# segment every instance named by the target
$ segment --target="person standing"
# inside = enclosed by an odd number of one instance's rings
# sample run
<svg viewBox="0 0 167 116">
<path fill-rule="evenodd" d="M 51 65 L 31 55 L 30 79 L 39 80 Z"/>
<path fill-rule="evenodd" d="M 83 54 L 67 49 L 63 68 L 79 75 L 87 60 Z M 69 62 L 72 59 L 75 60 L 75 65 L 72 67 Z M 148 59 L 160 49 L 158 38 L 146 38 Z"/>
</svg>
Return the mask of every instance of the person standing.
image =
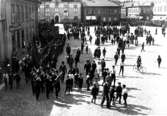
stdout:
<svg viewBox="0 0 167 116">
<path fill-rule="evenodd" d="M 91 102 L 95 104 L 96 104 L 96 101 L 99 90 L 99 88 L 96 83 L 94 83 L 91 91 L 92 98 Z"/>
<path fill-rule="evenodd" d="M 115 103 L 115 94 L 114 96 L 115 90 L 115 86 L 112 86 L 110 89 L 110 106 L 112 101 L 114 106 Z"/>
<path fill-rule="evenodd" d="M 115 65 L 117 65 L 117 63 L 119 56 L 117 52 L 116 53 L 114 56 L 115 61 Z"/>
<path fill-rule="evenodd" d="M 108 82 L 105 82 L 103 86 L 103 91 L 102 96 L 101 107 L 103 107 L 103 103 L 105 102 L 106 99 L 106 105 L 108 109 L 110 107 L 109 102 L 109 86 Z"/>
<path fill-rule="evenodd" d="M 105 59 L 106 54 L 106 50 L 104 46 L 103 52 L 103 56 Z"/>
<path fill-rule="evenodd" d="M 84 42 L 81 42 L 81 54 L 83 54 L 84 46 Z"/>
<path fill-rule="evenodd" d="M 65 75 L 67 71 L 66 65 L 65 64 L 63 60 L 62 63 L 59 68 L 59 71 L 62 72 L 62 76 L 61 74 L 62 78 L 61 76 L 61 81 L 64 82 Z"/>
<path fill-rule="evenodd" d="M 41 79 L 38 74 L 35 81 L 36 85 L 35 83 L 36 87 L 35 85 L 35 92 L 36 100 L 39 100 L 40 93 L 41 85 Z"/>
<path fill-rule="evenodd" d="M 121 58 L 121 62 L 123 62 L 123 64 L 126 58 L 125 54 L 123 53 L 122 52 Z"/>
<path fill-rule="evenodd" d="M 89 49 L 88 46 L 87 44 L 85 50 L 86 50 L 86 54 L 88 54 Z"/>
<path fill-rule="evenodd" d="M 20 88 L 20 84 L 21 78 L 19 74 L 17 73 L 15 74 L 16 84 L 16 88 L 19 89 Z"/>
<path fill-rule="evenodd" d="M 97 66 L 94 60 L 91 65 L 91 69 L 93 72 L 94 73 L 95 73 Z"/>
<path fill-rule="evenodd" d="M 90 75 L 88 75 L 90 74 L 86 75 L 86 79 L 87 89 L 88 92 L 90 89 Z"/>
<path fill-rule="evenodd" d="M 115 87 L 116 77 L 116 73 L 115 66 L 111 66 L 114 68 L 112 68 L 111 77 L 112 80 L 111 81 L 111 86 L 113 81 L 113 84 Z"/>
<path fill-rule="evenodd" d="M 90 44 L 92 44 L 92 38 L 91 34 L 89 38 Z"/>
<path fill-rule="evenodd" d="M 105 60 L 103 58 L 101 62 L 101 66 L 102 72 L 103 72 L 106 66 Z"/>
<path fill-rule="evenodd" d="M 159 54 L 157 59 L 158 65 L 159 69 L 162 61 L 162 59 L 160 55 Z"/>
<path fill-rule="evenodd" d="M 57 99 L 58 97 L 58 95 L 60 91 L 60 81 L 58 77 L 56 78 L 55 78 L 54 83 L 55 93 Z"/>
<path fill-rule="evenodd" d="M 9 84 L 11 91 L 13 88 L 13 82 L 14 78 L 12 73 L 10 73 L 9 76 Z"/>
<path fill-rule="evenodd" d="M 71 54 L 71 48 L 69 44 L 69 42 L 66 47 L 66 52 L 68 56 Z"/>
<path fill-rule="evenodd" d="M 125 63 L 121 62 L 120 67 L 119 76 L 122 71 L 122 77 L 124 74 L 124 64 Z"/>
<path fill-rule="evenodd" d="M 46 96 L 48 100 L 49 98 L 49 94 L 50 96 L 52 82 L 51 78 L 49 74 L 47 74 L 46 81 Z"/>
<path fill-rule="evenodd" d="M 82 90 L 83 82 L 83 75 L 81 73 L 78 79 L 78 85 L 80 92 Z"/>
<path fill-rule="evenodd" d="M 122 89 L 121 84 L 119 81 L 117 88 L 116 89 L 116 99 L 119 99 L 119 104 L 121 104 L 122 93 Z"/>
<path fill-rule="evenodd" d="M 127 103 L 128 91 L 125 84 L 124 86 L 123 84 L 122 94 L 124 102 L 124 105 L 127 106 Z"/>
<path fill-rule="evenodd" d="M 144 46 L 145 46 L 143 41 L 142 46 L 141 52 L 144 51 L 145 51 Z"/>
<path fill-rule="evenodd" d="M 91 64 L 89 60 L 87 60 L 86 64 L 84 66 L 84 70 L 86 71 L 86 75 L 88 75 L 90 72 L 91 68 Z"/>
<path fill-rule="evenodd" d="M 8 73 L 6 71 L 3 75 L 3 79 L 5 84 L 5 91 L 8 89 L 9 77 Z"/>
</svg>

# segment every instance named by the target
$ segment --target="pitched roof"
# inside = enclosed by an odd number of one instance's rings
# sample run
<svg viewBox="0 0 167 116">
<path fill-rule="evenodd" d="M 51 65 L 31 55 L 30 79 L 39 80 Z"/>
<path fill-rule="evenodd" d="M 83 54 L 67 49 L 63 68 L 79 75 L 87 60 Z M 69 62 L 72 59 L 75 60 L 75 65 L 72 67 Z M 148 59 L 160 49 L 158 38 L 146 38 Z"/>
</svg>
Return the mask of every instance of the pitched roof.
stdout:
<svg viewBox="0 0 167 116">
<path fill-rule="evenodd" d="M 117 0 L 82 0 L 84 6 L 120 6 L 120 2 Z"/>
</svg>

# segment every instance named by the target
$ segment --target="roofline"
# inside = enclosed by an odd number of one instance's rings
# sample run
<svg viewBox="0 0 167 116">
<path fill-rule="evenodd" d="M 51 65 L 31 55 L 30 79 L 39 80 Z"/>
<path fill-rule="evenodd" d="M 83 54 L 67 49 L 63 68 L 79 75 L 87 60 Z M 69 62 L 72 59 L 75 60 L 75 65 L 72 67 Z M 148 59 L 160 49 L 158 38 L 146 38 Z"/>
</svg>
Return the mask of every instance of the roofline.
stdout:
<svg viewBox="0 0 167 116">
<path fill-rule="evenodd" d="M 83 5 L 83 7 L 122 7 L 120 6 L 91 6 Z"/>
</svg>

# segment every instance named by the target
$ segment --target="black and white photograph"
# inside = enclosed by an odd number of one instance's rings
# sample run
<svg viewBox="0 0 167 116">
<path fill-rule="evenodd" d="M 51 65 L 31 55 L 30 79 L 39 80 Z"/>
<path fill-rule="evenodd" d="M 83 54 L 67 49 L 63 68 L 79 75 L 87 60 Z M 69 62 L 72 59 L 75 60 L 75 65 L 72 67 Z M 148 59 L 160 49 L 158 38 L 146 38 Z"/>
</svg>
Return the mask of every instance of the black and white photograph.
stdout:
<svg viewBox="0 0 167 116">
<path fill-rule="evenodd" d="M 167 116 L 167 92 L 165 92 L 167 88 L 167 0 L 0 0 L 0 116 Z"/>
</svg>

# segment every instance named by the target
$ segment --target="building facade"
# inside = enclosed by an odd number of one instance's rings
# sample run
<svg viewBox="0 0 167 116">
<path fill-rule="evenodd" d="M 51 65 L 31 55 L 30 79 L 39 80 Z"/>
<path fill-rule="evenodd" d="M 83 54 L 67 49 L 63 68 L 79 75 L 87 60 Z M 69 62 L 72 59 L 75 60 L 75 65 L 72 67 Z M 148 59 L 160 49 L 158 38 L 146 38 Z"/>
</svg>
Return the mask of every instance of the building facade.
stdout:
<svg viewBox="0 0 167 116">
<path fill-rule="evenodd" d="M 5 57 L 5 48 L 6 50 L 5 46 L 6 48 L 5 43 L 6 39 L 5 39 L 7 35 L 6 32 L 6 23 L 5 8 L 5 4 L 6 4 L 5 0 L 0 0 L 0 61 L 2 61 Z"/>
<path fill-rule="evenodd" d="M 165 20 L 164 21 L 166 20 L 167 22 L 167 1 L 165 0 L 122 0 L 121 3 L 122 1 L 122 5 L 126 7 L 133 6 L 137 3 L 139 7 L 140 6 L 152 6 L 153 4 L 153 20 L 157 20 L 161 21 Z"/>
<path fill-rule="evenodd" d="M 27 47 L 32 40 L 34 35 L 35 37 L 38 32 L 38 1 L 36 0 L 4 0 L 4 6 L 3 10 L 4 16 L 3 21 L 5 26 L 4 26 L 2 30 L 0 30 L 0 33 L 4 33 L 3 37 L 1 39 L 2 42 L 0 46 L 3 46 L 3 49 L 0 51 L 3 57 L 2 56 L 2 60 L 5 58 L 10 58 L 13 53 L 17 53 L 24 48 Z"/>
<path fill-rule="evenodd" d="M 83 14 L 82 16 L 83 22 L 92 23 L 90 22 L 105 23 L 115 23 L 120 21 L 121 11 L 121 7 L 119 3 L 108 0 L 83 0 Z"/>
<path fill-rule="evenodd" d="M 63 22 L 61 23 L 68 22 L 80 22 L 81 20 L 81 2 L 76 0 L 65 1 L 57 0 L 53 0 L 49 2 L 42 2 L 42 4 L 40 6 L 38 12 L 39 10 L 39 19 L 41 20 L 45 20 L 49 21 L 54 20 L 56 22 Z"/>
</svg>

